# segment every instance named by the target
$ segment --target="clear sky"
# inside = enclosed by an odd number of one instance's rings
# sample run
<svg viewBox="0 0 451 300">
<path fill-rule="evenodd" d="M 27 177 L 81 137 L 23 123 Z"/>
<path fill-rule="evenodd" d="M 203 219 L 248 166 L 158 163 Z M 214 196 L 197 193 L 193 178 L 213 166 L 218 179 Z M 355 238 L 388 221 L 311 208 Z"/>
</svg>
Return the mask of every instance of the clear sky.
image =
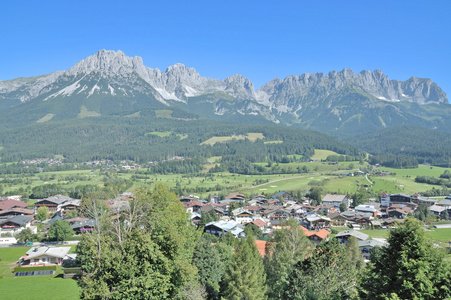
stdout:
<svg viewBox="0 0 451 300">
<path fill-rule="evenodd" d="M 288 75 L 329 71 L 351 68 L 355 71 L 381 69 L 390 79 L 405 80 L 412 76 L 431 78 L 451 97 L 451 15 L 451 0 L 427 1 L 362 0 L 354 1 L 338 0 L 248 1 L 244 0 L 168 1 L 121 1 L 107 0 L 48 1 L 2 0 L 0 4 L 0 80 L 39 75 L 69 68 L 80 60 L 92 55 L 101 49 L 124 51 L 127 56 L 141 56 L 146 66 L 163 70 L 171 65 L 179 62 L 194 68 L 203 76 L 220 79 L 238 73 L 250 79 L 257 88 L 275 77 L 284 78 Z"/>
</svg>

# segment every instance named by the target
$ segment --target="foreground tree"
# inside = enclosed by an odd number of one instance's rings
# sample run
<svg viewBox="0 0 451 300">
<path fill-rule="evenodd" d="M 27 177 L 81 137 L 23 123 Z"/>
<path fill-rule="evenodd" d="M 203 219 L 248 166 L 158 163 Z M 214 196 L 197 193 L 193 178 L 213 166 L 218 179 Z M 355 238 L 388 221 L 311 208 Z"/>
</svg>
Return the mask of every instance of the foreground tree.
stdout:
<svg viewBox="0 0 451 300">
<path fill-rule="evenodd" d="M 299 224 L 295 220 L 291 219 L 284 225 L 285 228 L 275 231 L 268 240 L 264 262 L 265 270 L 267 275 L 268 289 L 268 296 L 272 299 L 283 299 L 283 294 L 289 283 L 289 277 L 292 272 L 295 265 L 300 261 L 304 260 L 314 247 L 305 235 Z"/>
<path fill-rule="evenodd" d="M 266 275 L 264 271 L 263 261 L 258 251 L 253 237 L 250 236 L 245 239 L 241 240 L 228 267 L 224 277 L 224 298 L 230 300 L 236 300 L 245 299 L 254 300 L 266 299 Z"/>
<path fill-rule="evenodd" d="M 105 211 L 104 207 L 95 199 L 86 202 L 86 206 L 96 210 L 97 224 L 93 231 L 84 235 L 77 248 L 82 266 L 88 274 L 82 277 L 82 299 L 168 299 L 200 297 L 204 292 L 193 284 L 193 278 L 196 278 L 197 268 L 192 264 L 193 252 L 198 239 L 198 234 L 194 227 L 188 225 L 188 217 L 185 210 L 174 194 L 170 192 L 165 185 L 157 184 L 153 191 L 142 189 L 136 193 L 136 198 L 129 200 L 129 205 L 120 211 Z"/>
<path fill-rule="evenodd" d="M 321 244 L 317 246 L 312 255 L 296 264 L 289 278 L 289 283 L 285 289 L 283 299 L 350 299 L 356 295 L 356 277 L 354 265 L 349 263 L 347 251 L 345 247 L 339 244 L 337 238 L 332 240 Z"/>
<path fill-rule="evenodd" d="M 51 224 L 49 232 L 49 238 L 53 240 L 59 241 L 63 241 L 74 234 L 74 232 L 70 224 L 67 220 L 57 220 L 52 224 Z"/>
<path fill-rule="evenodd" d="M 425 231 L 418 220 L 409 217 L 404 224 L 395 229 L 391 230 L 388 239 L 389 246 L 376 251 L 371 257 L 371 262 L 362 280 L 360 293 L 361 299 L 383 299 L 387 298 L 396 299 L 445 299 L 451 297 L 451 270 L 449 262 L 444 261 L 444 252 L 439 249 L 435 248 L 433 244 L 428 238 Z"/>
</svg>

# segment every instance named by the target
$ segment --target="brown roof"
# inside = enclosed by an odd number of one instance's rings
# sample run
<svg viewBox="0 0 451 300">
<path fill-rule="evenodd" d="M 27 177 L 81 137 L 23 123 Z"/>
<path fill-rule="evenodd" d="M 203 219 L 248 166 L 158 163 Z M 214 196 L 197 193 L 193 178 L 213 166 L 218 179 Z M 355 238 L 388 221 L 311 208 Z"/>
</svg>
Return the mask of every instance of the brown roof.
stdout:
<svg viewBox="0 0 451 300">
<path fill-rule="evenodd" d="M 266 243 L 268 242 L 261 240 L 255 240 L 255 243 L 257 247 L 257 249 L 259 253 L 263 258 L 265 255 Z"/>
<path fill-rule="evenodd" d="M 266 225 L 266 224 L 263 220 L 259 219 L 257 219 L 252 222 L 252 223 L 256 225 L 257 227 L 261 227 Z"/>
<path fill-rule="evenodd" d="M 260 209 L 260 207 L 258 206 L 247 206 L 243 208 L 250 211 L 256 211 Z"/>
<path fill-rule="evenodd" d="M 27 215 L 32 215 L 34 214 L 34 210 L 30 209 L 27 209 L 19 207 L 13 207 L 8 209 L 0 211 L 0 215 L 9 213 L 10 212 L 14 212 Z"/>
<path fill-rule="evenodd" d="M 14 207 L 20 207 L 24 208 L 28 206 L 28 204 L 24 202 L 16 200 L 10 199 L 6 200 L 5 200 L 1 202 L 0 203 L 0 211 L 3 210 L 5 210 Z"/>
<path fill-rule="evenodd" d="M 197 201 L 189 201 L 191 202 L 186 202 L 183 204 L 185 208 L 196 206 L 203 206 L 203 204 L 201 202 Z"/>
</svg>

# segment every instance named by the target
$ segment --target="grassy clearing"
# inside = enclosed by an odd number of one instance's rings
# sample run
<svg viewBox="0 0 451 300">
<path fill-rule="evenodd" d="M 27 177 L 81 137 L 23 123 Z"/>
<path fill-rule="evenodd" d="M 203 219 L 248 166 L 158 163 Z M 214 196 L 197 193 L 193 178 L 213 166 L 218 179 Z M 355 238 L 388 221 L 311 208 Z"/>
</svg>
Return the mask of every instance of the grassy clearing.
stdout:
<svg viewBox="0 0 451 300">
<path fill-rule="evenodd" d="M 94 111 L 89 111 L 83 104 L 80 109 L 80 113 L 78 114 L 78 118 L 83 119 L 83 118 L 92 117 L 96 117 L 101 116 L 100 114 Z"/>
<path fill-rule="evenodd" d="M 38 122 L 36 123 L 41 123 L 49 121 L 54 117 L 54 114 L 48 114 L 46 115 L 40 119 L 36 121 Z"/>
<path fill-rule="evenodd" d="M 333 151 L 327 150 L 315 149 L 315 153 L 312 157 L 312 159 L 325 159 L 330 155 L 341 155 Z"/>
<path fill-rule="evenodd" d="M 255 141 L 258 139 L 263 139 L 265 138 L 263 134 L 261 133 L 247 133 L 247 135 L 246 136 L 242 135 L 236 136 L 216 136 L 209 139 L 201 143 L 201 145 L 207 144 L 208 145 L 213 145 L 216 143 L 221 142 L 225 142 L 233 140 L 243 140 L 247 138 L 251 141 Z"/>
<path fill-rule="evenodd" d="M 140 111 L 137 112 L 126 116 L 128 118 L 135 118 L 140 117 Z"/>
<path fill-rule="evenodd" d="M 155 113 L 157 118 L 163 118 L 170 119 L 174 118 L 172 116 L 172 110 L 156 110 Z"/>
</svg>

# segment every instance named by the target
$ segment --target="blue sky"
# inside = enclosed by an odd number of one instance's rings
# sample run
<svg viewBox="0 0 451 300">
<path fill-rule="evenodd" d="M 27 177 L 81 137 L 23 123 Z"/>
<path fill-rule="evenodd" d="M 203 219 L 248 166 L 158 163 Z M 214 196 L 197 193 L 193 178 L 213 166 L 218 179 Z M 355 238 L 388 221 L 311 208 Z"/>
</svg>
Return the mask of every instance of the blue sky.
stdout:
<svg viewBox="0 0 451 300">
<path fill-rule="evenodd" d="M 451 99 L 450 61 L 451 45 L 451 1 L 372 1 L 368 0 L 350 1 L 339 0 L 259 1 L 115 1 L 109 0 L 43 1 L 0 1 L 0 80 L 39 75 L 69 68 L 80 60 L 95 53 L 100 49 L 121 50 L 130 56 L 141 56 L 146 66 L 165 70 L 168 66 L 179 62 L 194 68 L 203 76 L 222 79 L 228 76 L 238 73 L 250 79 L 257 88 L 275 77 L 283 78 L 289 75 L 337 70 L 350 67 L 355 71 L 381 69 L 390 79 L 405 80 L 412 76 L 429 78 L 438 83 Z"/>
</svg>

